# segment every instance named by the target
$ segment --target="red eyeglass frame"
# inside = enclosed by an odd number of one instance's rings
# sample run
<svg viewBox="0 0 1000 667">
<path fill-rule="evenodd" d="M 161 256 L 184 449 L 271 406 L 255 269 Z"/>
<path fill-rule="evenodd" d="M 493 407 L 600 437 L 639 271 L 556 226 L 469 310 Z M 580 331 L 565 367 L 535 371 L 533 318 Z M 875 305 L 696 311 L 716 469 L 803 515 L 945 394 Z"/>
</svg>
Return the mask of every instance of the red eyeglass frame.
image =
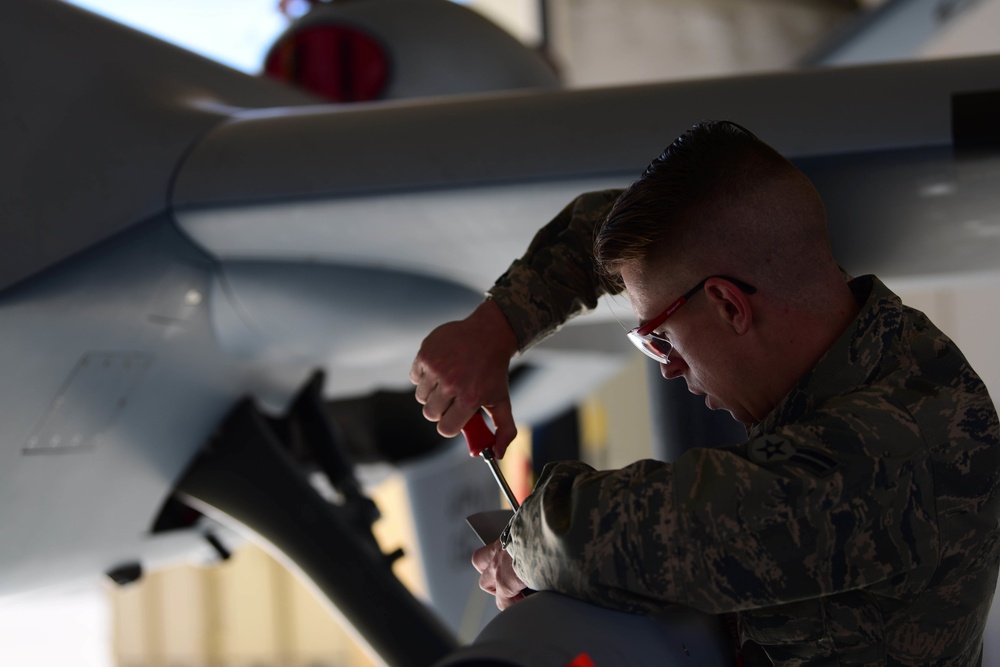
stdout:
<svg viewBox="0 0 1000 667">
<path fill-rule="evenodd" d="M 713 275 L 702 280 L 690 290 L 670 304 L 667 308 L 654 318 L 646 323 L 627 332 L 627 337 L 641 352 L 658 362 L 665 363 L 671 347 L 669 342 L 662 338 L 650 335 L 692 297 L 704 287 L 708 280 L 715 278 L 720 278 L 731 282 L 744 292 L 748 294 L 754 294 L 757 290 L 754 286 L 732 277 L 724 275 Z M 667 350 L 660 349 L 660 345 L 667 345 Z"/>
</svg>

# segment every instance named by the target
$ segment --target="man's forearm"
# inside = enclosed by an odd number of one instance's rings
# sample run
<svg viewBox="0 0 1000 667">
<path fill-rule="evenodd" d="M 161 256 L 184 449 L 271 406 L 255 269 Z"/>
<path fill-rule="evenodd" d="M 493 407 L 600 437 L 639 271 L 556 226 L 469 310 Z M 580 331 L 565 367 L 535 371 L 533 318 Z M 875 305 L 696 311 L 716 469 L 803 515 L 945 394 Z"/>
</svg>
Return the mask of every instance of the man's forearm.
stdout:
<svg viewBox="0 0 1000 667">
<path fill-rule="evenodd" d="M 532 494 L 527 498 L 511 524 L 508 551 L 513 559 L 515 572 L 531 588 L 556 591 L 610 608 L 639 613 L 659 611 L 676 600 L 677 588 L 674 567 L 677 560 L 674 550 L 675 514 L 672 502 L 672 471 L 669 465 L 653 461 L 641 461 L 621 470 L 597 471 L 582 462 L 570 461 L 546 465 Z M 659 563 L 655 570 L 640 565 L 644 563 Z M 638 495 L 632 488 L 637 485 L 643 489 Z"/>
<path fill-rule="evenodd" d="M 571 317 L 596 307 L 600 295 L 623 290 L 620 281 L 604 274 L 596 267 L 593 257 L 593 240 L 596 227 L 604 220 L 620 193 L 617 189 L 583 194 L 572 202 L 536 234 L 524 256 L 516 260 L 489 291 L 489 295 L 501 309 L 518 338 L 519 348 L 523 350 L 554 332 Z"/>
</svg>

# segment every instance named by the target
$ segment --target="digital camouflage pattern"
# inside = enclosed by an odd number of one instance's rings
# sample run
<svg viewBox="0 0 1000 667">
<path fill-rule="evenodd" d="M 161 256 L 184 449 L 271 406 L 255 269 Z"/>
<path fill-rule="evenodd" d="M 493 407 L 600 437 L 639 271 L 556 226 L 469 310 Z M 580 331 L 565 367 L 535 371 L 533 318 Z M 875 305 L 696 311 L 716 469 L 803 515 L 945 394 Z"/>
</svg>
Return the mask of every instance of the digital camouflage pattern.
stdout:
<svg viewBox="0 0 1000 667">
<path fill-rule="evenodd" d="M 550 464 L 512 524 L 509 549 L 520 577 L 532 588 L 556 590 L 609 607 L 650 614 L 673 602 L 713 613 L 739 611 L 742 640 L 759 643 L 775 665 L 914 665 L 969 666 L 981 664 L 982 638 L 1000 563 L 998 476 L 1000 472 L 1000 428 L 990 395 L 956 346 L 920 313 L 906 307 L 878 280 L 868 275 L 850 283 L 863 309 L 854 323 L 762 423 L 752 426 L 747 443 L 730 447 L 690 450 L 672 464 L 643 460 L 620 470 L 597 471 L 579 462 Z M 531 260 L 512 268 L 494 297 L 528 343 L 552 329 L 552 321 L 595 299 L 606 286 L 589 282 L 558 306 L 547 282 L 561 272 L 562 249 L 542 252 L 535 248 Z M 573 293 L 573 269 L 557 278 L 559 295 Z M 592 235 L 584 230 L 575 237 L 581 257 Z M 598 202 L 587 213 L 592 218 L 605 194 L 575 202 Z M 542 315 L 532 320 L 534 303 L 545 303 Z M 543 256 L 550 265 L 531 268 Z M 531 295 L 514 306 L 518 294 Z M 573 243 L 565 233 L 558 242 Z"/>
<path fill-rule="evenodd" d="M 523 350 L 554 332 L 569 318 L 596 307 L 598 298 L 603 294 L 622 292 L 624 285 L 595 268 L 593 256 L 593 239 L 598 223 L 603 220 L 620 194 L 622 190 L 605 190 L 582 195 L 572 202 L 536 234 L 523 257 L 514 261 L 489 292 L 509 320 Z"/>
</svg>

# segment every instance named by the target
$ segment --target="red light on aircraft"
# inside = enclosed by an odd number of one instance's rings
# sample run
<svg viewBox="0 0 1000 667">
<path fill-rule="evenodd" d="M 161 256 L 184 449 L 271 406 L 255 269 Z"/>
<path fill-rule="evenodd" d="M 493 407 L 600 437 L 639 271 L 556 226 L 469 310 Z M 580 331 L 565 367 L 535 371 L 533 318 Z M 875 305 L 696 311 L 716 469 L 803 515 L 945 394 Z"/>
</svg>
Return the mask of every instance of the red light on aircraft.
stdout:
<svg viewBox="0 0 1000 667">
<path fill-rule="evenodd" d="M 389 77 L 389 60 L 384 48 L 375 38 L 357 28 L 336 24 L 309 25 L 286 33 L 272 48 L 265 59 L 264 72 L 267 76 L 292 83 L 335 102 L 358 102 L 378 99 L 385 88 Z"/>
</svg>

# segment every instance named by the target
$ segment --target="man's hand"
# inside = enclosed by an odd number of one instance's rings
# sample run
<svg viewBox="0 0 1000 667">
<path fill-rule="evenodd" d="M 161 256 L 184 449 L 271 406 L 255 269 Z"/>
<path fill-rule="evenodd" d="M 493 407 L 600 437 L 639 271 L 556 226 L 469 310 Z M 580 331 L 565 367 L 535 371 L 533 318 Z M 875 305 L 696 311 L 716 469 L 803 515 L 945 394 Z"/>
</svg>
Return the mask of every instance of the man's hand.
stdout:
<svg viewBox="0 0 1000 667">
<path fill-rule="evenodd" d="M 503 610 L 520 600 L 524 598 L 525 583 L 519 579 L 513 568 L 513 561 L 509 554 L 502 548 L 499 540 L 478 550 L 473 554 L 472 561 L 473 565 L 480 574 L 479 584 L 481 589 L 495 596 L 497 608 Z"/>
<path fill-rule="evenodd" d="M 424 406 L 423 413 L 428 420 L 438 422 L 437 432 L 446 437 L 454 437 L 481 406 L 489 413 L 496 428 L 496 440 L 493 446 L 494 454 L 500 459 L 517 433 L 511 411 L 508 381 L 509 361 L 518 350 L 517 338 L 503 314 L 494 302 L 486 300 L 464 320 L 446 323 L 433 330 L 424 340 L 411 368 L 409 378 L 416 385 L 415 398 Z"/>
</svg>

